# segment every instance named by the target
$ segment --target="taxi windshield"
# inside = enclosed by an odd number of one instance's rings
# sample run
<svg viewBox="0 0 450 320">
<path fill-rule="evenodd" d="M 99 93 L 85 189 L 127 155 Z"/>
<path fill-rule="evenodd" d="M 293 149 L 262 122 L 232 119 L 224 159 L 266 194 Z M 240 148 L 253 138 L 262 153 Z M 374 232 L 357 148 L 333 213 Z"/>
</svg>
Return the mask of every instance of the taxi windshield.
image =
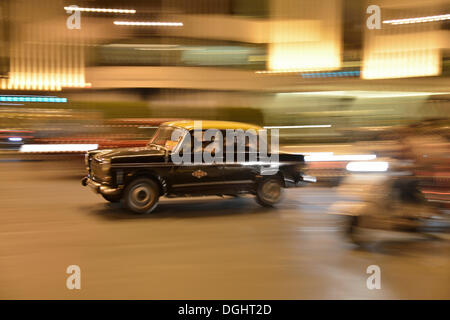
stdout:
<svg viewBox="0 0 450 320">
<path fill-rule="evenodd" d="M 148 146 L 153 146 L 162 147 L 167 150 L 171 151 L 175 148 L 185 135 L 187 131 L 183 129 L 174 127 L 167 126 L 159 127 L 153 136 L 150 140 Z"/>
</svg>

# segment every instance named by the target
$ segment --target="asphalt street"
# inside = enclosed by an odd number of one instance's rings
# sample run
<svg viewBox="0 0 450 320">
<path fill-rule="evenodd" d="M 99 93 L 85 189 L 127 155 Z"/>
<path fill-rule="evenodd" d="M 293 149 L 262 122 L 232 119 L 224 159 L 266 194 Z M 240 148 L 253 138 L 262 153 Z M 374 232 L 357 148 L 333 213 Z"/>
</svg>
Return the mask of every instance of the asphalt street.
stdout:
<svg viewBox="0 0 450 320">
<path fill-rule="evenodd" d="M 0 165 L 0 299 L 7 299 L 296 299 L 450 299 L 450 241 L 412 237 L 382 241 L 362 250 L 347 242 L 342 233 L 342 222 L 339 216 L 328 214 L 328 208 L 341 197 L 331 188 L 308 187 L 286 190 L 284 201 L 275 209 L 262 208 L 250 197 L 231 199 L 209 197 L 203 198 L 163 199 L 154 214 L 140 216 L 124 211 L 119 205 L 106 203 L 102 198 L 80 184 L 81 165 L 73 162 L 29 161 L 25 162 L 3 161 Z M 66 286 L 68 265 L 78 265 L 81 270 L 81 290 L 68 290 Z M 381 289 L 368 290 L 366 268 L 371 265 L 378 265 L 381 271 Z"/>
</svg>

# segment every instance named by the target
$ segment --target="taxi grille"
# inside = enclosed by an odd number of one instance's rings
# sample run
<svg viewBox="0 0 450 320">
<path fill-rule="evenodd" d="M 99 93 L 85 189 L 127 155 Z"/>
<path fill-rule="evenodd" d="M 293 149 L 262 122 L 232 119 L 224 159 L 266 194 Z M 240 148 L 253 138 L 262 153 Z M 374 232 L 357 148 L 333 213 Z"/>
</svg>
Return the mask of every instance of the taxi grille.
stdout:
<svg viewBox="0 0 450 320">
<path fill-rule="evenodd" d="M 89 165 L 89 173 L 92 178 L 97 181 L 104 181 L 107 175 L 103 172 L 101 165 L 101 164 L 98 160 L 94 159 L 91 159 Z"/>
</svg>

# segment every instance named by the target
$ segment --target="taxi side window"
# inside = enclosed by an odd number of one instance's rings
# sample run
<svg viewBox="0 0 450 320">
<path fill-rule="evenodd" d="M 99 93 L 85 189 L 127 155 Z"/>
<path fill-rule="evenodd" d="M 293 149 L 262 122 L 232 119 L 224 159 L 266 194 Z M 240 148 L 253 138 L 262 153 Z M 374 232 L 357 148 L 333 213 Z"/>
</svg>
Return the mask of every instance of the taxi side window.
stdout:
<svg viewBox="0 0 450 320">
<path fill-rule="evenodd" d="M 200 138 L 199 140 L 198 133 L 196 134 L 195 135 L 193 131 L 191 131 L 191 148 L 192 152 L 204 152 L 207 147 L 211 145 L 212 145 L 216 138 L 215 136 L 206 139 L 205 134 L 206 130 L 203 130 Z M 218 142 L 219 144 L 217 150 L 213 149 L 217 152 L 221 150 L 223 150 L 223 139 L 221 144 L 219 140 Z M 221 132 L 223 137 L 224 132 Z M 210 148 L 213 146 L 209 147 Z"/>
<path fill-rule="evenodd" d="M 244 150 L 244 152 L 257 152 L 258 150 L 258 135 L 248 134 L 245 135 L 244 146 L 240 145 L 238 145 L 242 143 L 235 137 L 233 136 L 231 137 L 226 137 L 225 133 L 224 135 L 224 145 L 225 151 L 228 146 L 229 150 L 234 150 L 234 152 L 237 152 L 241 150 Z"/>
<path fill-rule="evenodd" d="M 227 161 L 240 162 L 244 161 L 246 162 L 253 161 L 257 161 L 258 157 L 258 135 L 247 132 L 244 139 L 237 139 L 237 137 L 233 135 L 224 136 L 224 153 Z"/>
</svg>

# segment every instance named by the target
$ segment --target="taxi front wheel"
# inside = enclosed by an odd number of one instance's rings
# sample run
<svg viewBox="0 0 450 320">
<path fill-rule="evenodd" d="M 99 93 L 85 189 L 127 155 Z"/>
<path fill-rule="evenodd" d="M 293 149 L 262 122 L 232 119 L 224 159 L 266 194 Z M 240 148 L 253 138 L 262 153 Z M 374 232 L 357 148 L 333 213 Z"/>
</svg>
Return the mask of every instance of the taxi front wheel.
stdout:
<svg viewBox="0 0 450 320">
<path fill-rule="evenodd" d="M 276 178 L 267 178 L 262 181 L 258 186 L 256 192 L 256 201 L 261 205 L 267 207 L 271 207 L 278 203 L 282 199 L 283 191 L 282 183 L 280 179 Z"/>
<path fill-rule="evenodd" d="M 159 197 L 159 188 L 156 182 L 150 179 L 144 178 L 138 178 L 130 183 L 125 189 L 124 196 L 123 200 L 126 207 L 130 210 L 136 213 L 141 214 L 147 214 L 153 211 L 156 207 L 158 203 Z"/>
</svg>

